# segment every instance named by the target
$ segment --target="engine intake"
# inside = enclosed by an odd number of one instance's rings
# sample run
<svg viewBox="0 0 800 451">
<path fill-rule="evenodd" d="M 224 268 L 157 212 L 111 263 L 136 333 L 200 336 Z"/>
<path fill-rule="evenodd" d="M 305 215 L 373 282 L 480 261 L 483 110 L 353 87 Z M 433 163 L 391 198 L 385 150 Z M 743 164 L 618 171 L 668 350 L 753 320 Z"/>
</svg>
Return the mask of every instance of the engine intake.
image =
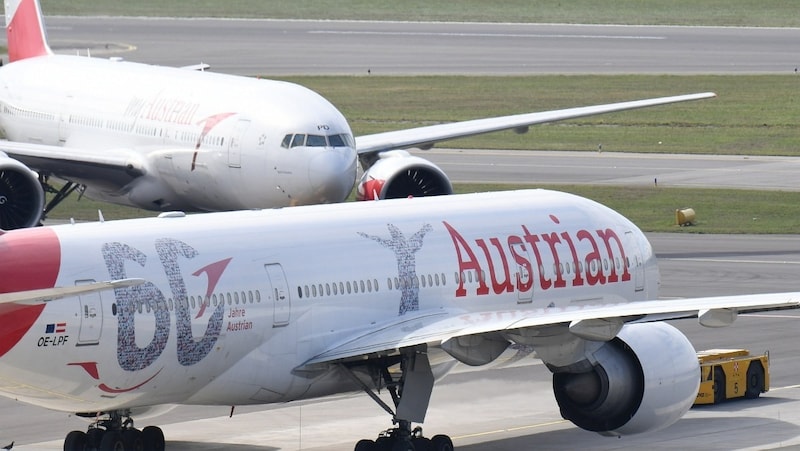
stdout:
<svg viewBox="0 0 800 451">
<path fill-rule="evenodd" d="M 373 200 L 393 198 L 418 197 L 452 194 L 453 190 L 452 185 L 445 173 L 439 167 L 427 160 L 414 156 L 403 150 L 396 150 L 381 153 L 379 157 L 363 175 L 358 185 L 357 200 Z"/>
<path fill-rule="evenodd" d="M 657 430 L 671 425 L 686 413 L 693 403 L 700 383 L 699 366 L 695 350 L 685 336 L 675 328 L 665 323 L 626 325 L 616 338 L 587 355 L 586 359 L 568 367 L 554 370 L 553 383 L 555 396 L 564 417 L 583 429 L 614 436 L 635 434 Z"/>
<path fill-rule="evenodd" d="M 36 173 L 20 162 L 0 153 L 0 229 L 9 230 L 36 226 L 41 222 L 45 201 L 44 193 Z"/>
</svg>

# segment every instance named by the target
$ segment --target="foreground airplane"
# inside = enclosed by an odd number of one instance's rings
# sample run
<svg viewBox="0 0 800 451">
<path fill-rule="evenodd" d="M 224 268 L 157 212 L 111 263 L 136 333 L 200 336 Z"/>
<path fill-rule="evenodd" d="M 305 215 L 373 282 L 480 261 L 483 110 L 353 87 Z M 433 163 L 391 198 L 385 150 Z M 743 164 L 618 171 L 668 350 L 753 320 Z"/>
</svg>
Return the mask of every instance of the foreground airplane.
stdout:
<svg viewBox="0 0 800 451">
<path fill-rule="evenodd" d="M 796 306 L 800 292 L 662 301 L 658 299 L 659 276 L 653 251 L 642 231 L 618 213 L 586 198 L 547 190 L 528 190 L 193 215 L 171 212 L 152 218 L 21 229 L 0 234 L 0 395 L 51 409 L 73 412 L 92 421 L 88 431 L 69 432 L 63 449 L 164 450 L 164 436 L 157 426 L 135 429 L 132 416 L 164 411 L 158 406 L 183 404 L 230 406 L 287 402 L 363 390 L 391 414 L 395 427 L 374 440 L 360 440 L 355 450 L 453 450 L 452 441 L 444 434 L 428 439 L 412 423 L 423 423 L 434 383 L 460 362 L 472 367 L 537 357 L 553 372 L 554 394 L 564 417 L 583 429 L 618 436 L 654 431 L 676 422 L 693 404 L 701 377 L 693 345 L 676 328 L 656 320 L 697 315 L 702 324 L 713 327 L 731 324 L 739 308 Z M 393 403 L 384 402 L 376 392 L 389 391 Z"/>
<path fill-rule="evenodd" d="M 38 0 L 5 0 L 9 62 L 0 69 L 0 129 L 8 140 L 0 142 L 0 228 L 9 229 L 39 225 L 43 215 L 76 188 L 95 199 L 153 210 L 215 211 L 338 202 L 347 198 L 356 181 L 358 160 L 364 172 L 356 190 L 360 199 L 450 194 L 453 188 L 442 170 L 427 160 L 411 155 L 401 149 L 431 146 L 443 140 L 503 130 L 525 131 L 530 125 L 616 111 L 712 97 L 712 92 L 460 122 L 354 137 L 344 116 L 324 98 L 308 89 L 291 83 L 124 62 L 118 58 L 106 59 L 53 54 L 49 48 Z M 49 182 L 51 176 L 68 182 L 57 191 Z M 57 193 L 47 206 L 43 190 Z"/>
</svg>

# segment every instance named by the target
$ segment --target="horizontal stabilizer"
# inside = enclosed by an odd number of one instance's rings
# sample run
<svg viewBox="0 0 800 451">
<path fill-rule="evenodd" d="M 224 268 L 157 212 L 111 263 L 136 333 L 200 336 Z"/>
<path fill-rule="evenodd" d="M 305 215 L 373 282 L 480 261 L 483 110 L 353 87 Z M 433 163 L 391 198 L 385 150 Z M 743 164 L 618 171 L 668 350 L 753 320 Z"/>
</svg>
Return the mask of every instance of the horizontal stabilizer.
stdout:
<svg viewBox="0 0 800 451">
<path fill-rule="evenodd" d="M 212 67 L 208 64 L 204 63 L 203 63 L 192 65 L 180 67 L 181 69 L 195 71 L 199 71 L 201 72 L 209 69 Z"/>
</svg>

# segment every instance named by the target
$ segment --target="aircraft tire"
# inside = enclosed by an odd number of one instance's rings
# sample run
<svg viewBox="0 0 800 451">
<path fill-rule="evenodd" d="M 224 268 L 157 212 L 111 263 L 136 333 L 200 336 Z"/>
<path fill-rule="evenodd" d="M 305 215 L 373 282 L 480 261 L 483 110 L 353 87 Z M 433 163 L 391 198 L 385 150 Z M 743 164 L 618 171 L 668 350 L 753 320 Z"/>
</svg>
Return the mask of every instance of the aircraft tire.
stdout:
<svg viewBox="0 0 800 451">
<path fill-rule="evenodd" d="M 363 439 L 359 441 L 355 444 L 354 451 L 378 451 L 377 445 L 374 441 L 367 439 Z"/>
<path fill-rule="evenodd" d="M 454 451 L 454 446 L 450 437 L 446 435 L 435 435 L 431 440 L 431 451 Z"/>
<path fill-rule="evenodd" d="M 124 442 L 125 451 L 145 451 L 143 440 L 143 436 L 142 432 L 137 429 L 127 429 L 122 432 L 123 444 Z"/>
<path fill-rule="evenodd" d="M 142 441 L 145 450 L 160 451 L 165 451 L 165 441 L 163 431 L 159 427 L 153 426 L 147 426 L 142 431 Z"/>
<path fill-rule="evenodd" d="M 106 431 L 102 439 L 98 448 L 98 451 L 125 451 L 125 448 L 122 436 L 119 432 L 113 431 Z"/>
<path fill-rule="evenodd" d="M 63 447 L 64 451 L 84 451 L 87 447 L 87 436 L 85 432 L 75 430 L 68 433 L 64 441 Z"/>
</svg>

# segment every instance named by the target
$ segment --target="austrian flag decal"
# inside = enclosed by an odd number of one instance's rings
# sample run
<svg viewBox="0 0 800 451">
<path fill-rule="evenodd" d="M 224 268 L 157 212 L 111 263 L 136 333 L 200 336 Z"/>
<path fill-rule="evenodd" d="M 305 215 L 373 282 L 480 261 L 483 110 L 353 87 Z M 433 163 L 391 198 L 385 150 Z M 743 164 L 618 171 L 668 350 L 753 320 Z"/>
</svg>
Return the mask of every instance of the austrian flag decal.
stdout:
<svg viewBox="0 0 800 451">
<path fill-rule="evenodd" d="M 67 324 L 66 322 L 61 322 L 63 323 L 47 324 L 46 327 L 45 334 L 61 333 L 65 333 Z"/>
</svg>

